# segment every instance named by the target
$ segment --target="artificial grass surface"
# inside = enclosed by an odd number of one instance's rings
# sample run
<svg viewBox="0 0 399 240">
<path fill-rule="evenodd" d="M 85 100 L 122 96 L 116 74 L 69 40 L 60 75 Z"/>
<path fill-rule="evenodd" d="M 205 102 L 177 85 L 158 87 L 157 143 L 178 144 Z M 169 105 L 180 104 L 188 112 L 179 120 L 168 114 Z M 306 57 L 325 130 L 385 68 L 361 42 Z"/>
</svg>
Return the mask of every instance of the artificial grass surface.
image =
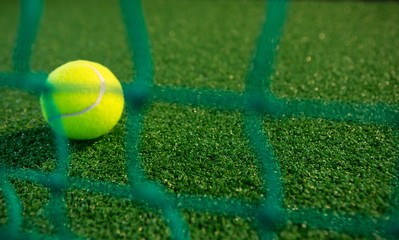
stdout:
<svg viewBox="0 0 399 240">
<path fill-rule="evenodd" d="M 322 2 L 292 2 L 277 59 L 276 72 L 271 83 L 272 91 L 281 97 L 368 102 L 399 103 L 399 79 L 397 67 L 399 63 L 399 31 L 397 27 L 399 3 Z M 393 206 L 392 182 L 395 176 L 395 165 L 399 156 L 397 130 L 389 127 L 336 122 L 318 119 L 266 119 L 264 129 L 270 138 L 282 171 L 286 207 L 291 210 L 309 208 L 319 211 L 327 210 L 350 214 L 359 213 L 374 217 L 381 216 Z M 143 166 L 149 178 L 157 180 L 172 192 L 238 198 L 255 202 L 263 198 L 257 160 L 242 131 L 242 113 L 221 111 L 155 102 L 147 111 L 140 147 Z M 243 91 L 245 87 L 244 79 L 257 35 L 263 20 L 263 1 L 159 1 L 143 2 L 152 47 L 155 69 L 155 84 Z M 33 70 L 49 72 L 68 60 L 85 59 L 99 62 L 109 67 L 121 81 L 129 81 L 133 75 L 123 26 L 117 4 L 93 1 L 47 1 L 32 60 Z M 55 146 L 51 132 L 42 119 L 37 96 L 9 89 L 0 89 L 0 160 L 2 165 L 51 171 L 55 161 Z M 67 204 L 72 230 L 80 236 L 94 238 L 126 238 L 165 239 L 170 234 L 161 215 L 128 201 L 72 189 L 67 196 Z M 125 115 L 113 131 L 97 140 L 82 142 L 74 141 L 69 144 L 72 156 L 70 176 L 122 183 L 127 181 L 124 131 Z M 258 239 L 250 219 L 186 211 L 182 211 L 194 239 L 220 238 Z M 14 181 L 23 203 L 26 229 L 47 233 L 52 231 L 51 221 L 45 216 L 49 192 L 41 186 L 21 181 Z M 18 6 L 17 2 L 0 2 L 0 25 L 5 37 L 0 39 L 0 71 L 11 70 L 10 56 L 17 27 Z M 289 223 L 279 236 L 284 239 L 354 238 L 359 237 L 310 227 L 306 224 Z M 7 218 L 4 199 L 0 197 L 0 223 L 4 224 Z"/>
</svg>

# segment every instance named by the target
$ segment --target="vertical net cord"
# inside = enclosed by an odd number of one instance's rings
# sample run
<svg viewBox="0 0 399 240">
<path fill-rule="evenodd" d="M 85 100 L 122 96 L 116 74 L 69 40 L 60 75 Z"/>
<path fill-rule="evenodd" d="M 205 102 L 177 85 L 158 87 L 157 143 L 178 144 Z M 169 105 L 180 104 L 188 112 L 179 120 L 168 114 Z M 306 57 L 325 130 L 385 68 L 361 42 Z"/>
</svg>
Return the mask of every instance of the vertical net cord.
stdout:
<svg viewBox="0 0 399 240">
<path fill-rule="evenodd" d="M 149 43 L 147 30 L 143 14 L 142 5 L 140 0 L 120 0 L 120 4 L 123 18 L 126 28 L 131 57 L 132 57 L 132 62 L 135 69 L 135 79 L 136 83 L 144 84 L 145 86 L 149 87 L 153 86 L 153 66 Z"/>
<path fill-rule="evenodd" d="M 392 202 L 393 208 L 392 213 L 388 216 L 389 220 L 387 221 L 383 227 L 384 231 L 385 234 L 395 239 L 399 239 L 399 157 L 397 157 L 397 161 L 395 167 L 395 174 L 394 178 L 392 182 L 393 191 L 392 192 Z M 399 127 L 398 127 L 395 132 L 395 137 L 398 142 L 399 138 Z"/>
<path fill-rule="evenodd" d="M 148 38 L 142 10 L 141 2 L 137 0 L 121 0 L 120 2 L 121 8 L 129 43 L 130 51 L 132 58 L 133 67 L 135 71 L 134 83 L 131 83 L 124 85 L 125 96 L 128 107 L 131 106 L 128 117 L 128 124 L 127 129 L 136 128 L 128 135 L 127 142 L 139 143 L 140 134 L 134 134 L 141 129 L 143 120 L 141 116 L 144 110 L 143 106 L 146 96 L 141 96 L 136 87 L 141 86 L 139 90 L 146 91 L 153 85 L 153 70 L 150 49 L 148 42 Z M 139 159 L 128 159 L 128 177 L 130 182 L 134 184 L 136 180 L 141 181 L 145 178 Z M 133 152 L 126 157 L 138 156 L 137 150 L 137 146 L 130 146 L 127 144 L 127 147 Z"/>
<path fill-rule="evenodd" d="M 18 75 L 16 86 L 24 88 L 31 83 L 26 79 L 30 70 L 30 61 L 32 49 L 35 42 L 44 6 L 44 1 L 42 0 L 33 1 L 27 0 L 21 0 L 20 19 L 19 27 L 15 46 L 13 54 L 13 64 L 14 72 L 18 73 L 22 73 L 25 75 Z M 60 235 L 69 238 L 70 229 L 66 225 L 66 207 L 63 201 L 64 195 L 63 188 L 60 192 L 60 187 L 66 185 L 66 177 L 68 173 L 68 163 L 67 165 L 68 153 L 66 140 L 59 136 L 57 136 L 56 144 L 57 143 L 58 156 L 57 169 L 52 180 L 54 181 L 53 187 L 50 187 L 50 200 L 49 205 L 50 215 L 54 221 L 56 229 L 59 231 Z M 6 196 L 8 196 L 10 209 L 12 211 L 10 215 L 14 221 L 14 224 L 11 229 L 14 233 L 17 227 L 21 224 L 22 213 L 20 209 L 20 205 L 19 200 L 14 191 L 11 191 L 12 188 L 10 184 L 3 183 L 3 187 L 7 190 Z"/>
<path fill-rule="evenodd" d="M 134 192 L 147 203 L 159 209 L 162 213 L 171 231 L 172 239 L 189 239 L 188 228 L 176 206 L 173 202 L 169 201 L 166 191 L 159 186 L 149 181 L 145 180 L 145 175 L 141 166 L 140 156 L 138 151 L 141 133 L 143 126 L 143 121 L 146 102 L 148 101 L 149 93 L 152 89 L 154 76 L 152 59 L 150 50 L 149 41 L 142 9 L 141 1 L 137 0 L 121 0 L 120 2 L 123 18 L 126 28 L 132 59 L 133 66 L 135 67 L 135 82 L 130 85 L 126 85 L 125 92 L 128 105 L 127 135 L 126 144 L 127 160 L 128 178 Z"/>
<path fill-rule="evenodd" d="M 13 67 L 15 72 L 22 72 L 26 73 L 30 71 L 30 60 L 32 48 L 35 41 L 38 29 L 44 6 L 44 0 L 37 0 L 33 1 L 29 0 L 21 0 L 20 7 L 21 5 L 20 14 L 20 20 L 16 42 L 13 54 Z"/>
<path fill-rule="evenodd" d="M 56 168 L 50 179 L 50 186 L 51 196 L 49 204 L 49 213 L 50 217 L 54 220 L 55 226 L 60 235 L 61 238 L 68 239 L 72 238 L 73 234 L 70 228 L 68 223 L 67 210 L 67 206 L 65 198 L 68 185 L 68 173 L 70 162 L 68 147 L 68 143 L 67 139 L 63 136 L 59 134 L 55 134 L 55 140 L 57 148 L 57 159 L 58 159 Z M 62 128 L 61 120 L 57 121 L 53 121 L 55 126 L 60 126 L 57 128 Z"/>
<path fill-rule="evenodd" d="M 7 178 L 7 177 L 2 169 L 0 172 L 1 176 L 0 177 L 0 187 L 4 193 L 5 198 L 7 206 L 8 218 L 8 229 L 4 232 L 0 232 L 0 236 L 3 240 L 9 238 L 14 239 L 18 238 L 21 230 L 22 220 L 22 207 L 14 188 Z"/>
<path fill-rule="evenodd" d="M 273 153 L 273 149 L 268 138 L 265 134 L 263 129 L 264 125 L 263 119 L 263 115 L 259 110 L 271 100 L 270 80 L 273 70 L 274 59 L 276 54 L 276 50 L 280 37 L 285 17 L 288 2 L 280 0 L 267 1 L 265 15 L 265 22 L 259 38 L 246 80 L 246 95 L 248 99 L 249 108 L 245 114 L 244 127 L 245 131 L 254 150 L 260 162 L 260 167 L 262 176 L 265 182 L 263 188 L 265 199 L 258 214 L 258 218 L 261 236 L 264 239 L 271 239 L 275 238 L 274 230 L 274 225 L 281 221 L 278 217 L 283 215 L 283 204 L 284 194 L 279 166 Z"/>
<path fill-rule="evenodd" d="M 52 120 L 55 131 L 53 131 L 56 149 L 56 156 L 57 162 L 54 171 L 49 176 L 47 185 L 50 190 L 50 197 L 47 210 L 48 210 L 47 215 L 53 220 L 55 228 L 61 238 L 68 239 L 72 238 L 73 234 L 69 227 L 67 213 L 67 207 L 65 199 L 67 190 L 69 186 L 68 180 L 70 160 L 68 145 L 68 141 L 65 136 L 64 131 L 62 119 L 59 117 Z M 53 98 L 51 94 L 47 94 L 45 90 L 42 94 L 46 101 L 44 101 L 48 110 L 49 116 L 58 116 L 60 115 Z"/>
<path fill-rule="evenodd" d="M 58 160 L 55 172 L 51 177 L 50 182 L 50 199 L 48 205 L 49 215 L 54 222 L 56 228 L 62 238 L 70 238 L 72 234 L 67 224 L 67 211 L 65 201 L 65 194 L 69 163 L 69 157 L 67 140 L 63 137 L 59 135 L 56 135 L 57 157 Z M 15 72 L 20 72 L 25 74 L 30 72 L 30 61 L 32 49 L 35 42 L 44 6 L 44 1 L 42 0 L 35 1 L 25 0 L 21 0 L 20 19 L 20 24 L 17 36 L 16 43 L 13 54 L 13 66 Z M 34 78 L 28 78 L 20 76 L 19 81 L 23 81 L 19 85 L 25 85 L 32 86 L 33 83 L 31 83 Z M 50 103 L 52 111 L 57 111 L 54 103 Z M 62 123 L 58 120 L 57 128 L 62 128 Z M 19 199 L 15 197 L 14 201 L 19 201 Z"/>
</svg>

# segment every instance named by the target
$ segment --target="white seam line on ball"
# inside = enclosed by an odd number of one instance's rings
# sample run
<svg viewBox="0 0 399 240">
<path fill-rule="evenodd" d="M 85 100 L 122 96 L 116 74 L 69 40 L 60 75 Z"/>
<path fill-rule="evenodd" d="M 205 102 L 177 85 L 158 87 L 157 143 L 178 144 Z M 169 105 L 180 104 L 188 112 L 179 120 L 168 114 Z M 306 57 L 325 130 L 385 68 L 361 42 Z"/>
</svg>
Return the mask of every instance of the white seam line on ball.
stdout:
<svg viewBox="0 0 399 240">
<path fill-rule="evenodd" d="M 85 65 L 94 71 L 98 77 L 100 81 L 100 92 L 95 102 L 86 108 L 78 112 L 66 114 L 61 114 L 57 116 L 56 117 L 56 118 L 71 117 L 76 116 L 87 113 L 89 111 L 96 107 L 101 101 L 102 98 L 106 90 L 106 85 L 105 81 L 103 77 L 99 71 L 93 67 L 86 64 Z"/>
</svg>

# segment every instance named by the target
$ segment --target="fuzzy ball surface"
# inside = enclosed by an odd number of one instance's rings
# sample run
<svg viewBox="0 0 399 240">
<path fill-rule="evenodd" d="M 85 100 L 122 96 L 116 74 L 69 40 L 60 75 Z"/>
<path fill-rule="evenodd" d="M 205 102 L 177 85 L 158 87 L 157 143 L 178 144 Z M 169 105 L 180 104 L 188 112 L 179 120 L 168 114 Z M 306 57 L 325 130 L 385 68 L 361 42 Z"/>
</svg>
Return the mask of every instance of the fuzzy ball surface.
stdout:
<svg viewBox="0 0 399 240">
<path fill-rule="evenodd" d="M 94 62 L 83 60 L 76 60 L 65 64 L 57 68 L 49 74 L 46 84 L 47 89 L 41 94 L 40 101 L 44 118 L 57 133 L 65 136 L 70 139 L 82 140 L 95 139 L 109 132 L 118 122 L 122 114 L 124 106 L 124 102 L 123 91 L 120 83 L 113 73 L 103 65 Z"/>
</svg>

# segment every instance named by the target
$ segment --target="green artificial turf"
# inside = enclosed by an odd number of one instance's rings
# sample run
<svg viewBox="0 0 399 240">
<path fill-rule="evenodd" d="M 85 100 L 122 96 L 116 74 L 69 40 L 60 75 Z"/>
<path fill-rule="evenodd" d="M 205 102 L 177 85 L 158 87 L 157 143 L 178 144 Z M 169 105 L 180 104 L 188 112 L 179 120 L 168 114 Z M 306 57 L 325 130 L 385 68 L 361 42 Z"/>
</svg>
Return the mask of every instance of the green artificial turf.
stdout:
<svg viewBox="0 0 399 240">
<path fill-rule="evenodd" d="M 399 29 L 395 26 L 399 20 L 399 4 L 391 2 L 363 2 L 302 1 L 291 3 L 277 58 L 276 69 L 270 87 L 278 97 L 331 100 L 355 102 L 399 104 Z M 393 127 L 305 118 L 272 119 L 264 117 L 264 130 L 270 139 L 281 170 L 285 194 L 284 205 L 289 210 L 308 208 L 321 212 L 326 210 L 350 215 L 357 213 L 372 217 L 379 217 L 393 208 L 393 182 L 399 154 L 397 130 Z M 263 182 L 257 160 L 243 131 L 243 113 L 157 102 L 152 104 L 146 111 L 140 145 L 140 154 L 147 177 L 160 183 L 173 193 L 237 198 L 256 203 L 263 199 L 262 186 Z M 263 19 L 264 1 L 214 1 L 150 0 L 143 3 L 150 38 L 155 69 L 155 83 L 159 85 L 204 88 L 242 92 L 245 88 L 245 77 Z M 36 45 L 33 49 L 31 65 L 34 70 L 48 72 L 69 60 L 84 59 L 99 62 L 109 67 L 122 82 L 130 82 L 134 75 L 119 7 L 115 1 L 47 1 Z M 80 237 L 104 239 L 166 239 L 171 234 L 161 214 L 130 201 L 79 190 L 69 190 L 66 200 L 71 229 Z M 0 166 L 49 171 L 55 168 L 55 144 L 51 131 L 42 118 L 37 96 L 22 91 L 0 88 Z M 94 141 L 70 141 L 71 161 L 69 175 L 79 177 L 116 183 L 127 183 L 126 167 L 125 114 L 112 132 Z M 251 219 L 185 210 L 181 212 L 187 222 L 192 239 L 259 239 Z M 42 186 L 14 179 L 14 184 L 23 203 L 24 229 L 49 234 L 55 230 L 46 215 L 49 191 Z M 11 71 L 11 55 L 18 24 L 18 1 L 1 1 L 0 6 L 0 71 Z M 363 238 L 361 237 L 291 222 L 278 235 L 283 239 L 302 239 Z M 0 194 L 0 226 L 8 220 L 4 198 Z"/>
</svg>

